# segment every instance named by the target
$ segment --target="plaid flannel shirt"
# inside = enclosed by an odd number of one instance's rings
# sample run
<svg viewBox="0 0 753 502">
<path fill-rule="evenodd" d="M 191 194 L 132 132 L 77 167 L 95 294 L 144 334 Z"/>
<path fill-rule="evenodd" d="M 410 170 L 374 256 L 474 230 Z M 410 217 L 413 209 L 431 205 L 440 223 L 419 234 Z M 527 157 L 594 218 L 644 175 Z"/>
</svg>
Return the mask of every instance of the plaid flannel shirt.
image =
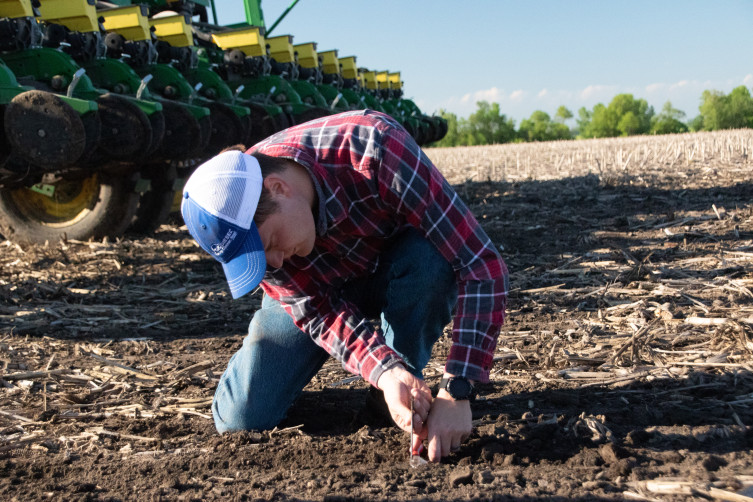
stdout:
<svg viewBox="0 0 753 502">
<path fill-rule="evenodd" d="M 311 176 L 318 196 L 317 237 L 312 253 L 305 257 L 293 256 L 278 269 L 268 268 L 262 286 L 264 292 L 279 301 L 301 329 L 352 373 L 362 376 L 374 385 L 385 370 L 402 361 L 386 344 L 380 328 L 374 325 L 353 305 L 342 299 L 338 293 L 346 281 L 375 272 L 380 253 L 392 237 L 408 226 L 418 229 L 439 251 L 453 267 L 458 285 L 458 302 L 453 321 L 452 344 L 445 368 L 447 372 L 483 382 L 487 381 L 500 328 L 503 322 L 507 293 L 507 269 L 491 241 L 465 204 L 406 131 L 391 117 L 370 109 L 330 116 L 282 131 L 255 145 L 248 151 L 292 159 L 306 168 Z"/>
</svg>

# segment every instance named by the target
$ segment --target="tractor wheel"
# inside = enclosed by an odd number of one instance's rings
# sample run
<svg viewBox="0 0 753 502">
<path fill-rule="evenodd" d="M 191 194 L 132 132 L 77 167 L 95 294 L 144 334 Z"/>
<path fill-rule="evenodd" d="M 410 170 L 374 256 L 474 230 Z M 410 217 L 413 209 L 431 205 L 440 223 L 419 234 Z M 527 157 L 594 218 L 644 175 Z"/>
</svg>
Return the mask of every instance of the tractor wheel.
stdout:
<svg viewBox="0 0 753 502">
<path fill-rule="evenodd" d="M 150 190 L 140 195 L 138 208 L 128 231 L 147 235 L 152 233 L 163 223 L 168 219 L 173 203 L 175 192 L 174 186 L 177 175 L 176 169 L 173 165 L 165 163 L 151 165 L 141 171 L 142 178 L 150 179 Z"/>
<path fill-rule="evenodd" d="M 243 124 L 240 117 L 228 106 L 218 102 L 213 102 L 208 105 L 211 113 L 211 130 L 208 147 L 206 153 L 213 156 L 226 147 L 243 142 Z"/>
<path fill-rule="evenodd" d="M 56 241 L 64 236 L 71 239 L 86 240 L 90 238 L 115 237 L 122 235 L 137 209 L 138 195 L 134 190 L 134 181 L 133 177 L 115 176 L 100 173 L 75 179 L 62 179 L 44 186 L 46 194 L 33 188 L 0 188 L 0 232 L 5 238 L 19 242 L 40 243 L 47 241 Z"/>
<path fill-rule="evenodd" d="M 158 150 L 157 155 L 161 158 L 172 160 L 184 160 L 190 158 L 191 146 L 200 142 L 201 134 L 199 123 L 187 108 L 179 104 L 168 101 L 161 101 L 163 108 L 162 112 L 164 117 L 165 128 L 162 142 Z"/>
<path fill-rule="evenodd" d="M 152 140 L 152 130 L 149 118 L 138 106 L 123 97 L 112 94 L 104 94 L 97 99 L 99 119 L 102 125 L 102 131 L 98 149 L 106 158 L 118 160 L 138 160 L 142 158 L 148 153 Z"/>
<path fill-rule="evenodd" d="M 76 162 L 85 150 L 86 136 L 84 125 L 78 113 L 69 105 L 55 94 L 38 90 L 30 90 L 15 96 L 6 107 L 4 119 L 5 132 L 14 154 L 34 165 L 47 169 L 54 169 L 68 166 Z"/>
</svg>

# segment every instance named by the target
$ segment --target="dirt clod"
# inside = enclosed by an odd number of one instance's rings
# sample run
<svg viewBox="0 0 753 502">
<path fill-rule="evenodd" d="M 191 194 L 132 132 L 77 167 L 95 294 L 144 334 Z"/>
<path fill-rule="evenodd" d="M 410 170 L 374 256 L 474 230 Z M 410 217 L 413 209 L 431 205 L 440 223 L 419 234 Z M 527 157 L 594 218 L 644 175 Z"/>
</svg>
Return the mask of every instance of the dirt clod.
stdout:
<svg viewBox="0 0 753 502">
<path fill-rule="evenodd" d="M 457 468 L 450 474 L 449 479 L 451 485 L 453 486 L 468 485 L 474 483 L 473 476 L 473 472 L 471 468 L 463 466 Z"/>
</svg>

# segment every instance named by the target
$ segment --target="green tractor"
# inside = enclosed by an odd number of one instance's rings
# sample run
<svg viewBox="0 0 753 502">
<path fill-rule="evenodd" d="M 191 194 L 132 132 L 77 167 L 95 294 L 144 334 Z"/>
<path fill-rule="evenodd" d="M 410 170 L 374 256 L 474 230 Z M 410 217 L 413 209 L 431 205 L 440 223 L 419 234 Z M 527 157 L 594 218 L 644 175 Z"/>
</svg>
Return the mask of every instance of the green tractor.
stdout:
<svg viewBox="0 0 753 502">
<path fill-rule="evenodd" d="M 268 30 L 265 25 L 260 0 L 244 0 L 247 22 L 229 26 L 218 26 L 213 0 L 148 0 L 138 3 L 127 0 L 4 0 L 0 2 L 0 109 L 4 128 L 0 137 L 0 235 L 18 242 L 42 242 L 62 239 L 117 238 L 128 232 L 150 233 L 168 218 L 184 181 L 196 165 L 228 146 L 239 143 L 250 145 L 286 127 L 341 111 L 370 108 L 391 114 L 422 144 L 441 139 L 447 129 L 441 118 L 424 116 L 412 101 L 403 98 L 400 73 L 372 72 L 356 66 L 356 56 L 339 57 L 336 49 L 318 52 L 316 42 L 294 44 L 292 35 L 271 36 L 272 31 L 299 0 L 295 0 Z"/>
</svg>

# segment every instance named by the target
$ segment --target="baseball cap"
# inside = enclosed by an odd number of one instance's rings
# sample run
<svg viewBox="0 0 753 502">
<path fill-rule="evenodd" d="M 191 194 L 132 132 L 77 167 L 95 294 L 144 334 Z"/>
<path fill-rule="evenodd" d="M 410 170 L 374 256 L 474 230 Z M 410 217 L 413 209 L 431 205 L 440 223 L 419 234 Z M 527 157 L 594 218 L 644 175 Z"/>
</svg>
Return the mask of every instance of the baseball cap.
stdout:
<svg viewBox="0 0 753 502">
<path fill-rule="evenodd" d="M 233 298 L 238 298 L 255 289 L 263 278 L 266 268 L 264 248 L 256 226 L 253 220 L 262 189 L 263 178 L 257 159 L 239 151 L 228 151 L 219 154 L 198 167 L 190 176 L 184 187 L 181 208 L 182 216 L 191 235 L 205 251 L 222 264 Z"/>
</svg>

